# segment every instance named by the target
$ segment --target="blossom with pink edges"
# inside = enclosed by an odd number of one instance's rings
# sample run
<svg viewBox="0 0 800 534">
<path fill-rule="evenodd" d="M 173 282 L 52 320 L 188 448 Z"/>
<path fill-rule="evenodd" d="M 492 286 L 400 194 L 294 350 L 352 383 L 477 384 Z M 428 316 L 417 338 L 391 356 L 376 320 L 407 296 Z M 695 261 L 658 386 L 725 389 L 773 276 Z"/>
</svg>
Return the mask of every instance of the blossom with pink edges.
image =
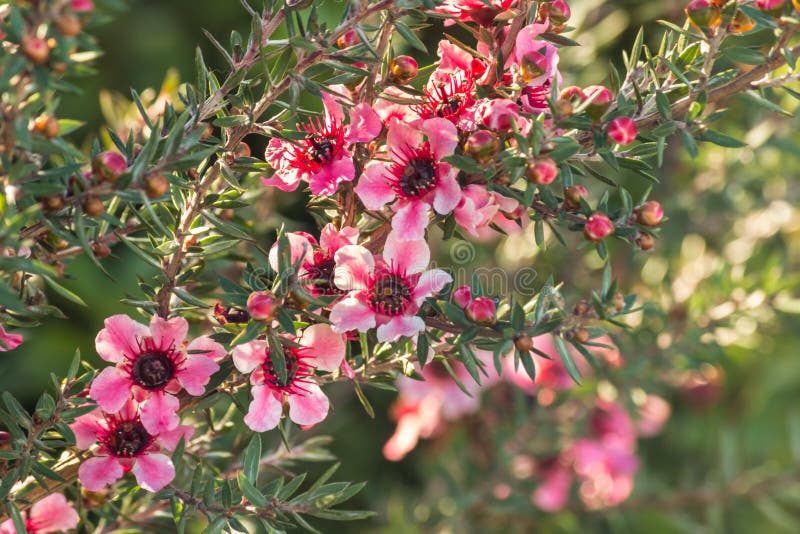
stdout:
<svg viewBox="0 0 800 534">
<path fill-rule="evenodd" d="M 0 352 L 5 352 L 17 348 L 23 341 L 23 335 L 10 333 L 6 331 L 2 324 L 0 324 Z"/>
<path fill-rule="evenodd" d="M 504 132 L 511 131 L 513 124 L 523 136 L 527 135 L 531 127 L 531 122 L 520 114 L 520 108 L 514 101 L 507 99 L 498 99 L 485 99 L 480 101 L 475 112 L 476 120 L 485 127 L 493 131 Z"/>
<path fill-rule="evenodd" d="M 521 206 L 517 200 L 506 197 L 488 189 L 485 185 L 477 184 L 469 184 L 462 190 L 462 198 L 453 213 L 457 224 L 467 233 L 476 238 L 486 237 L 496 232 L 492 229 L 492 225 L 505 233 L 509 234 L 520 230 L 519 222 L 515 220 L 514 212 Z"/>
<path fill-rule="evenodd" d="M 436 118 L 426 120 L 414 126 L 394 121 L 390 124 L 387 139 L 387 150 L 391 158 L 389 164 L 375 160 L 368 163 L 355 190 L 367 209 L 378 210 L 397 199 L 393 207 L 396 212 L 392 220 L 392 227 L 398 239 L 409 241 L 423 239 L 429 220 L 431 208 L 437 213 L 444 215 L 450 213 L 459 203 L 461 196 L 461 188 L 457 180 L 458 169 L 440 160 L 453 154 L 458 143 L 458 134 L 454 125 L 446 119 Z"/>
<path fill-rule="evenodd" d="M 265 185 L 277 187 L 284 191 L 294 191 L 302 180 L 308 182 L 312 195 L 333 195 L 343 181 L 352 181 L 355 177 L 355 170 L 349 145 L 370 141 L 379 135 L 383 127 L 380 118 L 368 103 L 361 103 L 351 107 L 349 114 L 349 126 L 344 124 L 344 109 L 337 99 L 339 97 L 329 92 L 322 92 L 322 98 L 325 111 L 324 117 L 319 117 L 300 127 L 306 132 L 306 138 L 296 142 L 273 138 L 269 143 L 265 153 L 265 159 L 275 170 L 275 174 L 269 178 L 261 178 Z M 342 86 L 334 86 L 333 89 L 340 94 L 347 94 L 347 89 Z"/>
<path fill-rule="evenodd" d="M 245 424 L 254 431 L 261 432 L 276 428 L 281 418 L 285 401 L 289 407 L 289 418 L 298 425 L 311 426 L 324 420 L 329 410 L 329 401 L 314 378 L 315 370 L 333 371 L 339 368 L 344 359 L 346 347 L 344 336 L 335 332 L 327 324 L 315 324 L 305 329 L 295 345 L 283 347 L 286 370 L 286 382 L 282 381 L 275 369 L 271 356 L 269 344 L 266 340 L 255 340 L 235 347 L 232 356 L 234 364 L 241 373 L 250 373 L 252 401 L 244 418 Z"/>
<path fill-rule="evenodd" d="M 188 323 L 182 316 L 167 320 L 156 316 L 152 318 L 149 327 L 136 321 L 125 315 L 115 315 L 105 319 L 105 328 L 98 333 L 95 342 L 97 352 L 103 359 L 116 365 L 102 370 L 92 382 L 89 394 L 105 412 L 114 413 L 122 409 L 131 396 L 142 404 L 141 420 L 145 428 L 151 435 L 174 429 L 179 423 L 177 412 L 180 403 L 175 395 L 182 389 L 194 397 L 203 394 L 211 376 L 220 368 L 216 362 L 226 355 L 225 349 L 206 335 L 199 337 L 187 344 Z"/>
<path fill-rule="evenodd" d="M 25 529 L 28 534 L 44 534 L 74 529 L 78 526 L 79 518 L 77 512 L 62 494 L 50 494 L 33 504 L 29 512 L 22 512 L 22 518 L 25 525 Z M 0 534 L 18 534 L 12 520 L 9 519 L 0 524 Z"/>
<path fill-rule="evenodd" d="M 425 271 L 430 259 L 430 251 L 425 241 L 399 241 L 393 231 L 386 240 L 382 257 L 375 257 L 364 247 L 357 245 L 348 245 L 338 250 L 335 257 L 334 283 L 348 294 L 333 306 L 330 316 L 335 331 L 343 333 L 353 330 L 365 332 L 377 326 L 377 339 L 381 342 L 395 341 L 402 336 L 413 337 L 425 329 L 425 322 L 415 314 L 425 299 L 444 288 L 453 278 L 440 268 Z"/>
<path fill-rule="evenodd" d="M 314 296 L 329 296 L 338 295 L 342 293 L 333 283 L 334 263 L 335 253 L 344 246 L 358 244 L 359 232 L 357 228 L 347 226 L 337 229 L 332 223 L 328 223 L 321 231 L 319 242 L 310 234 L 303 232 L 295 232 L 286 234 L 290 250 L 290 260 L 294 265 L 302 259 L 297 275 L 299 280 L 306 282 L 305 288 Z M 279 271 L 278 252 L 278 247 L 276 242 L 269 251 L 269 263 L 273 270 Z"/>
<path fill-rule="evenodd" d="M 445 14 L 451 15 L 464 22 L 474 22 L 487 27 L 491 25 L 497 15 L 515 5 L 517 0 L 444 0 L 434 11 Z M 451 19 L 446 19 L 445 26 L 457 23 Z"/>
<path fill-rule="evenodd" d="M 79 478 L 84 487 L 91 491 L 98 491 L 115 482 L 128 472 L 132 472 L 140 486 L 146 490 L 157 492 L 172 481 L 175 475 L 175 469 L 170 457 L 162 452 L 163 448 L 171 452 L 176 448 L 181 439 L 188 441 L 194 433 L 194 427 L 187 425 L 177 426 L 171 430 L 156 434 L 149 432 L 143 423 L 142 413 L 138 404 L 132 399 L 127 401 L 118 412 L 113 414 L 97 409 L 76 419 L 70 427 L 76 436 L 76 444 L 78 448 L 87 449 L 97 444 L 93 457 L 82 462 L 78 471 Z"/>
</svg>

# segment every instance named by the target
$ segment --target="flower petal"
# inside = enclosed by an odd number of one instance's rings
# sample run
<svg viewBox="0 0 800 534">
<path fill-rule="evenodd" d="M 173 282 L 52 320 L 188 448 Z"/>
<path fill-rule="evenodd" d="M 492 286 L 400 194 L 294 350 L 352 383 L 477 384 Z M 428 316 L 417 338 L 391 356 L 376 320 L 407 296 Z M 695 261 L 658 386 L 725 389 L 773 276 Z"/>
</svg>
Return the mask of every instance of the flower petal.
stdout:
<svg viewBox="0 0 800 534">
<path fill-rule="evenodd" d="M 106 457 L 93 457 L 86 460 L 80 465 L 78 472 L 79 479 L 84 487 L 90 491 L 99 491 L 118 480 L 123 475 L 123 471 L 122 467 L 116 459 L 107 455 Z"/>
<path fill-rule="evenodd" d="M 123 371 L 116 367 L 105 367 L 94 379 L 91 384 L 89 392 L 89 396 L 96 401 L 104 411 L 111 413 L 117 412 L 123 407 L 130 396 L 133 383 L 129 375 Z"/>
<path fill-rule="evenodd" d="M 442 118 L 435 118 L 426 120 L 422 124 L 421 129 L 425 134 L 430 144 L 433 155 L 436 160 L 440 160 L 446 157 L 454 154 L 455 149 L 458 144 L 458 132 L 456 128 L 450 120 Z"/>
<path fill-rule="evenodd" d="M 354 190 L 366 208 L 372 210 L 379 210 L 395 199 L 396 195 L 387 178 L 387 170 L 383 163 L 376 161 L 371 161 L 366 166 Z"/>
<path fill-rule="evenodd" d="M 329 409 L 329 401 L 328 399 L 317 384 L 309 384 L 305 386 L 305 391 L 301 394 L 290 395 L 288 400 L 289 406 L 289 416 L 292 421 L 299 425 L 307 426 L 314 425 L 324 420 L 328 413 Z"/>
<path fill-rule="evenodd" d="M 158 435 L 158 440 L 164 447 L 166 449 L 173 452 L 177 447 L 181 439 L 184 439 L 185 443 L 188 443 L 194 433 L 195 429 L 192 425 L 178 425 L 175 429 L 163 432 Z"/>
<path fill-rule="evenodd" d="M 152 492 L 156 492 L 160 490 L 172 481 L 175 476 L 175 468 L 171 459 L 163 453 L 152 453 L 138 456 L 133 466 L 132 471 L 138 483 L 142 488 Z"/>
<path fill-rule="evenodd" d="M 423 240 L 425 236 L 425 230 L 429 221 L 430 207 L 428 203 L 418 200 L 405 203 L 396 213 L 392 220 L 392 228 L 398 239 L 404 241 Z"/>
<path fill-rule="evenodd" d="M 369 104 L 363 102 L 351 108 L 349 115 L 350 119 L 350 124 L 347 136 L 347 140 L 351 143 L 368 142 L 372 140 L 381 133 L 383 126 L 378 115 Z"/>
<path fill-rule="evenodd" d="M 330 124 L 334 122 L 341 125 L 344 119 L 344 111 L 342 105 L 337 100 L 337 95 L 322 90 L 321 95 L 325 112 L 326 119 L 326 123 Z M 347 89 L 342 86 L 338 86 L 337 89 L 341 88 L 344 91 L 336 91 L 338 92 L 347 93 Z"/>
<path fill-rule="evenodd" d="M 373 272 L 375 263 L 371 252 L 365 248 L 359 245 L 346 245 L 338 250 L 335 254 L 334 282 L 337 287 L 346 291 L 361 289 L 365 289 L 370 275 Z"/>
<path fill-rule="evenodd" d="M 2 325 L 0 325 L 0 352 L 5 352 L 9 350 L 12 350 L 19 346 L 23 341 L 23 336 L 19 334 L 14 334 L 6 332 Z"/>
<path fill-rule="evenodd" d="M 207 357 L 214 361 L 218 361 L 225 357 L 227 353 L 223 346 L 207 336 L 201 336 L 196 338 L 188 345 L 186 350 L 189 355 L 198 355 Z"/>
<path fill-rule="evenodd" d="M 434 192 L 433 206 L 435 211 L 440 214 L 448 214 L 459 205 L 462 195 L 462 191 L 460 186 L 455 177 L 457 170 L 448 164 L 444 163 L 440 163 L 437 168 L 437 172 L 441 177 Z"/>
<path fill-rule="evenodd" d="M 150 331 L 156 346 L 162 348 L 173 346 L 180 348 L 186 338 L 189 325 L 185 318 L 181 317 L 176 317 L 166 320 L 154 314 L 150 324 Z"/>
<path fill-rule="evenodd" d="M 93 445 L 97 440 L 97 433 L 100 429 L 97 418 L 101 417 L 101 409 L 96 409 L 91 412 L 76 418 L 74 422 L 69 426 L 75 435 L 76 439 L 76 446 L 81 449 L 87 449 Z"/>
<path fill-rule="evenodd" d="M 378 327 L 377 332 L 377 338 L 379 342 L 392 342 L 397 340 L 403 336 L 412 338 L 425 329 L 425 323 L 420 317 L 414 316 L 398 316 L 392 318 L 386 323 Z"/>
<path fill-rule="evenodd" d="M 178 399 L 172 395 L 164 393 L 163 391 L 154 391 L 146 401 L 142 404 L 141 413 L 141 422 L 149 434 L 154 435 L 174 429 L 179 423 L 180 419 L 176 412 L 180 406 Z"/>
<path fill-rule="evenodd" d="M 250 404 L 248 412 L 244 418 L 245 424 L 252 430 L 256 432 L 263 432 L 275 428 L 279 423 L 282 413 L 282 402 L 276 398 L 271 389 L 266 386 L 260 385 L 252 386 L 252 393 L 253 399 Z"/>
<path fill-rule="evenodd" d="M 391 232 L 387 238 L 384 247 L 383 258 L 387 263 L 395 268 L 397 272 L 402 272 L 408 275 L 422 272 L 427 266 L 430 260 L 430 251 L 427 244 L 424 240 L 404 241 L 400 240 L 395 234 L 395 232 Z"/>
<path fill-rule="evenodd" d="M 108 317 L 104 322 L 105 328 L 98 333 L 95 340 L 96 350 L 100 357 L 109 362 L 118 362 L 123 360 L 126 355 L 130 356 L 138 352 L 138 339 L 149 334 L 149 330 L 146 326 L 135 321 L 126 315 L 121 314 Z"/>
<path fill-rule="evenodd" d="M 409 147 L 416 148 L 422 144 L 422 136 L 420 131 L 413 127 L 393 118 L 388 125 L 387 142 L 387 150 L 390 154 L 396 151 L 401 151 Z"/>
<path fill-rule="evenodd" d="M 333 331 L 340 333 L 344 333 L 352 330 L 356 330 L 360 332 L 365 332 L 375 327 L 376 321 L 374 312 L 367 306 L 354 296 L 349 296 L 336 303 L 331 310 L 330 319 L 333 324 Z"/>
<path fill-rule="evenodd" d="M 266 358 L 266 353 L 268 346 L 267 342 L 262 340 L 255 340 L 247 343 L 236 346 L 232 353 L 232 359 L 235 366 L 241 373 L 250 373 L 265 362 Z"/>
<path fill-rule="evenodd" d="M 210 358 L 200 354 L 189 354 L 180 368 L 176 373 L 176 379 L 190 395 L 197 396 L 202 395 L 205 391 L 205 387 L 208 383 L 212 375 L 219 370 L 219 365 Z"/>
<path fill-rule="evenodd" d="M 76 528 L 79 520 L 77 512 L 67 500 L 63 494 L 51 494 L 37 502 L 31 507 L 30 514 L 31 530 L 40 533 L 57 532 L 69 530 Z"/>
<path fill-rule="evenodd" d="M 356 245 L 358 241 L 359 233 L 357 228 L 346 226 L 338 230 L 332 223 L 328 223 L 321 231 L 320 236 L 320 247 L 328 254 L 332 255 L 340 248 L 347 245 Z"/>
<path fill-rule="evenodd" d="M 340 184 L 346 181 L 353 181 L 355 177 L 355 169 L 353 161 L 348 154 L 343 154 L 341 157 L 333 161 L 322 167 L 319 171 L 314 173 L 309 176 L 309 183 L 310 189 L 313 195 L 331 195 L 335 194 Z"/>
<path fill-rule="evenodd" d="M 315 324 L 310 326 L 303 331 L 300 343 L 311 350 L 314 357 L 313 365 L 318 368 L 327 371 L 334 371 L 339 367 L 345 355 L 346 348 L 344 336 L 333 331 L 333 330 L 328 324 Z"/>
<path fill-rule="evenodd" d="M 312 244 L 309 240 L 308 236 L 303 233 L 287 232 L 285 235 L 289 244 L 291 262 L 294 266 L 302 257 L 305 261 L 309 261 L 313 256 L 313 249 Z M 274 271 L 279 272 L 278 249 L 277 240 L 270 249 L 268 258 L 270 266 Z"/>
<path fill-rule="evenodd" d="M 422 273 L 412 293 L 412 297 L 418 306 L 427 298 L 433 294 L 439 292 L 448 284 L 452 282 L 452 276 L 448 273 L 440 269 L 433 269 Z"/>
</svg>

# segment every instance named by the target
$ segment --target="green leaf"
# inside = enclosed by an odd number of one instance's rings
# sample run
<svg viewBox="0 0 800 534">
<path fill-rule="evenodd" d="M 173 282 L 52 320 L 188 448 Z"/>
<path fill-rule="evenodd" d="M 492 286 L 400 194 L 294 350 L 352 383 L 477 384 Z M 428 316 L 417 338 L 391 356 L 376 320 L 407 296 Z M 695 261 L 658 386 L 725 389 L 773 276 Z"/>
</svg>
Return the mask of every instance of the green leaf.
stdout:
<svg viewBox="0 0 800 534">
<path fill-rule="evenodd" d="M 760 65 L 766 62 L 766 58 L 759 50 L 755 49 L 739 47 L 731 47 L 722 50 L 722 55 L 733 62 L 749 65 Z"/>
<path fill-rule="evenodd" d="M 237 480 L 240 488 L 245 497 L 253 504 L 258 507 L 262 508 L 267 505 L 267 499 L 255 486 L 244 473 L 241 472 L 237 474 Z"/>
<path fill-rule="evenodd" d="M 44 279 L 51 288 L 57 293 L 64 298 L 78 305 L 86 307 L 87 305 L 77 294 L 59 284 L 49 276 L 43 276 Z"/>
<path fill-rule="evenodd" d="M 270 361 L 278 379 L 279 379 L 282 384 L 286 385 L 288 380 L 286 362 L 284 351 L 279 339 L 271 329 L 268 333 L 268 341 L 270 352 Z"/>
<path fill-rule="evenodd" d="M 254 484 L 257 483 L 259 471 L 262 449 L 261 439 L 259 434 L 255 433 L 251 439 L 244 453 L 243 464 L 243 472 L 247 479 Z"/>
<path fill-rule="evenodd" d="M 408 26 L 401 22 L 397 21 L 394 26 L 398 32 L 412 47 L 417 49 L 422 52 L 427 54 L 427 49 L 425 45 Z"/>
<path fill-rule="evenodd" d="M 747 146 L 747 144 L 732 137 L 713 130 L 707 130 L 697 137 L 701 140 L 711 142 L 720 146 L 731 148 L 741 148 Z"/>
<path fill-rule="evenodd" d="M 563 339 L 559 336 L 554 336 L 555 344 L 561 360 L 570 377 L 579 385 L 581 384 L 580 374 L 567 348 Z"/>
</svg>

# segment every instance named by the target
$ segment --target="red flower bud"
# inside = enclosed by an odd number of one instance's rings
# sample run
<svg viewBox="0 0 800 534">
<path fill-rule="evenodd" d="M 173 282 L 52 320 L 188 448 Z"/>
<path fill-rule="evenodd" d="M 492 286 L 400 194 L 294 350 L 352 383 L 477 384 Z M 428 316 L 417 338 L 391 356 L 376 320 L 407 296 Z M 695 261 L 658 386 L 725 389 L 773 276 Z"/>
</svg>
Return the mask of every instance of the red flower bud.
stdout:
<svg viewBox="0 0 800 534">
<path fill-rule="evenodd" d="M 634 141 L 638 133 L 636 122 L 632 118 L 621 116 L 612 120 L 608 127 L 608 136 L 615 142 L 619 144 L 626 145 Z"/>
<path fill-rule="evenodd" d="M 718 27 L 721 21 L 721 10 L 719 6 L 711 0 L 694 0 L 686 7 L 685 11 L 690 21 L 696 26 L 702 30 L 712 29 Z"/>
<path fill-rule="evenodd" d="M 472 296 L 470 286 L 466 285 L 462 285 L 454 290 L 452 293 L 452 299 L 454 303 L 463 308 L 467 306 L 471 300 Z"/>
<path fill-rule="evenodd" d="M 647 251 L 652 249 L 655 244 L 655 239 L 649 234 L 642 232 L 637 236 L 636 241 L 637 246 L 643 251 Z"/>
<path fill-rule="evenodd" d="M 586 88 L 583 92 L 587 100 L 591 100 L 591 102 L 586 109 L 586 110 L 590 117 L 596 121 L 600 119 L 609 108 L 614 97 L 612 92 L 607 88 L 601 85 L 594 85 Z"/>
<path fill-rule="evenodd" d="M 102 200 L 95 196 L 91 195 L 86 197 L 83 201 L 82 205 L 82 209 L 85 214 L 90 217 L 97 217 L 101 215 L 104 211 L 104 204 Z"/>
<path fill-rule="evenodd" d="M 522 335 L 514 338 L 514 344 L 516 349 L 521 352 L 527 352 L 531 351 L 534 346 L 533 340 L 530 336 Z"/>
<path fill-rule="evenodd" d="M 96 179 L 101 182 L 106 181 L 114 183 L 119 176 L 127 169 L 127 164 L 124 157 L 117 153 L 110 151 L 106 151 L 98 154 L 94 159 L 92 163 L 92 169 Z"/>
<path fill-rule="evenodd" d="M 559 100 L 563 100 L 568 101 L 574 105 L 582 102 L 586 100 L 586 95 L 580 87 L 576 86 L 569 86 L 561 90 L 559 94 Z"/>
<path fill-rule="evenodd" d="M 495 133 L 485 130 L 479 130 L 472 133 L 468 138 L 465 145 L 465 152 L 479 163 L 485 164 L 491 161 L 500 149 L 500 141 Z"/>
<path fill-rule="evenodd" d="M 234 148 L 234 154 L 236 158 L 242 158 L 251 156 L 251 150 L 249 146 L 246 142 L 241 142 Z"/>
<path fill-rule="evenodd" d="M 495 324 L 497 320 L 496 315 L 496 305 L 493 299 L 486 297 L 477 297 L 469 302 L 465 309 L 465 316 L 471 321 L 478 324 L 490 326 Z"/>
<path fill-rule="evenodd" d="M 786 0 L 756 0 L 755 4 L 757 8 L 773 16 L 777 17 L 783 14 L 784 10 L 785 10 Z"/>
<path fill-rule="evenodd" d="M 552 183 L 558 175 L 558 167 L 555 161 L 548 157 L 544 157 L 528 163 L 526 170 L 526 178 L 532 183 L 539 185 L 546 185 Z"/>
<path fill-rule="evenodd" d="M 360 39 L 357 32 L 355 30 L 351 29 L 337 39 L 337 47 L 340 49 L 344 49 L 355 45 L 359 43 Z"/>
<path fill-rule="evenodd" d="M 584 186 L 578 185 L 573 185 L 565 189 L 564 198 L 564 205 L 565 209 L 572 211 L 580 209 L 581 204 L 581 199 L 588 197 L 588 191 Z"/>
<path fill-rule="evenodd" d="M 418 62 L 413 58 L 406 55 L 402 55 L 394 58 L 389 65 L 389 70 L 394 81 L 400 84 L 404 84 L 407 83 L 416 77 L 418 73 Z"/>
<path fill-rule="evenodd" d="M 80 34 L 82 26 L 80 21 L 76 15 L 69 13 L 64 13 L 57 17 L 54 22 L 60 33 L 67 37 L 74 37 Z"/>
<path fill-rule="evenodd" d="M 262 291 L 260 292 L 254 292 L 250 294 L 247 300 L 247 311 L 251 318 L 260 321 L 271 321 L 277 312 L 278 305 L 274 296 L 270 291 Z"/>
<path fill-rule="evenodd" d="M 46 40 L 44 39 L 32 36 L 25 36 L 22 40 L 22 52 L 32 63 L 41 65 L 47 62 L 50 50 Z"/>
<path fill-rule="evenodd" d="M 151 174 L 144 178 L 144 187 L 146 195 L 150 199 L 155 199 L 160 197 L 168 192 L 170 188 L 169 182 L 162 174 Z"/>
<path fill-rule="evenodd" d="M 584 235 L 589 241 L 598 242 L 613 234 L 615 228 L 613 223 L 605 214 L 597 212 L 590 216 L 587 220 L 584 227 Z"/>
<path fill-rule="evenodd" d="M 638 223 L 644 226 L 653 227 L 658 226 L 662 221 L 664 214 L 663 209 L 659 202 L 651 200 L 646 202 L 637 208 L 634 212 Z"/>
</svg>

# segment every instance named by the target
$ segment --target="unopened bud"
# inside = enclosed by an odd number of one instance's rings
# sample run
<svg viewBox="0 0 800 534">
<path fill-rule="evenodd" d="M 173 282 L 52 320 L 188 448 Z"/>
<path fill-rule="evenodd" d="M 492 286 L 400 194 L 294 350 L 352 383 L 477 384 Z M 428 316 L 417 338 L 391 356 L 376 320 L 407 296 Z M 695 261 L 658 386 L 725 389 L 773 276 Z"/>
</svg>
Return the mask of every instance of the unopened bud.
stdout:
<svg viewBox="0 0 800 534">
<path fill-rule="evenodd" d="M 659 225 L 663 219 L 664 213 L 663 209 L 659 202 L 650 200 L 646 202 L 637 208 L 636 208 L 634 212 L 637 222 L 643 226 L 654 227 Z"/>
<path fill-rule="evenodd" d="M 402 55 L 394 58 L 390 63 L 389 70 L 394 81 L 399 84 L 406 84 L 417 76 L 418 72 L 418 62 L 413 58 L 406 55 Z"/>
<path fill-rule="evenodd" d="M 589 116 L 596 121 L 599 121 L 600 119 L 610 107 L 614 97 L 612 92 L 604 86 L 600 85 L 594 85 L 586 88 L 583 92 L 587 100 L 591 99 L 591 103 L 587 106 L 586 110 Z"/>
<path fill-rule="evenodd" d="M 550 20 L 553 25 L 560 26 L 567 22 L 571 15 L 571 11 L 565 0 L 554 0 L 551 2 L 542 2 L 539 7 L 538 16 L 541 21 Z"/>
<path fill-rule="evenodd" d="M 83 201 L 82 205 L 82 209 L 85 214 L 90 217 L 97 217 L 101 215 L 104 211 L 104 204 L 102 200 L 95 196 L 89 194 Z"/>
<path fill-rule="evenodd" d="M 639 248 L 643 251 L 648 251 L 652 249 L 655 244 L 655 240 L 652 235 L 642 232 L 636 237 L 636 243 Z"/>
<path fill-rule="evenodd" d="M 471 300 L 467 305 L 465 309 L 465 316 L 471 321 L 477 324 L 491 326 L 495 324 L 497 320 L 496 313 L 496 305 L 493 299 L 486 297 L 478 297 Z"/>
<path fill-rule="evenodd" d="M 584 227 L 584 235 L 588 241 L 599 242 L 614 233 L 615 228 L 613 223 L 605 214 L 597 212 L 590 216 L 587 220 Z"/>
<path fill-rule="evenodd" d="M 585 199 L 588 195 L 588 190 L 583 186 L 577 185 L 566 187 L 564 195 L 564 206 L 566 210 L 571 211 L 578 210 L 581 206 L 581 199 Z"/>
<path fill-rule="evenodd" d="M 57 211 L 63 208 L 65 204 L 64 196 L 60 194 L 53 195 L 47 196 L 41 199 L 41 203 L 43 207 L 46 211 Z"/>
<path fill-rule="evenodd" d="M 622 311 L 625 307 L 625 301 L 624 297 L 621 293 L 617 292 L 614 296 L 612 302 L 615 309 L 618 312 Z"/>
<path fill-rule="evenodd" d="M 269 321 L 273 319 L 278 309 L 278 305 L 274 295 L 268 291 L 262 291 L 260 292 L 254 292 L 250 294 L 247 300 L 247 311 L 252 318 L 259 321 Z"/>
<path fill-rule="evenodd" d="M 693 0 L 685 9 L 686 15 L 693 24 L 704 31 L 718 27 L 721 21 L 721 8 L 713 0 Z"/>
<path fill-rule="evenodd" d="M 558 167 L 555 161 L 547 156 L 542 158 L 539 158 L 527 164 L 525 173 L 528 181 L 538 185 L 547 185 L 553 182 L 558 175 Z"/>
<path fill-rule="evenodd" d="M 236 158 L 243 158 L 251 156 L 251 150 L 248 144 L 244 142 L 241 142 L 235 147 L 234 152 Z"/>
<path fill-rule="evenodd" d="M 25 36 L 22 40 L 22 52 L 32 63 L 40 65 L 46 63 L 48 59 L 50 51 L 46 40 L 44 39 L 33 36 Z"/>
<path fill-rule="evenodd" d="M 638 133 L 636 122 L 632 118 L 621 116 L 613 119 L 608 127 L 608 136 L 616 143 L 623 145 L 629 144 L 635 140 Z"/>
<path fill-rule="evenodd" d="M 785 10 L 786 0 L 756 0 L 755 4 L 757 8 L 772 16 L 777 17 L 781 16 Z"/>
<path fill-rule="evenodd" d="M 34 120 L 34 131 L 37 133 L 42 135 L 48 139 L 52 139 L 58 136 L 60 130 L 60 126 L 58 121 L 55 117 L 43 115 Z"/>
<path fill-rule="evenodd" d="M 109 151 L 104 151 L 96 155 L 92 162 L 92 169 L 97 181 L 102 182 L 106 181 L 114 183 L 118 178 L 127 168 L 127 164 L 124 157 L 115 152 Z"/>
<path fill-rule="evenodd" d="M 80 34 L 82 29 L 81 23 L 77 16 L 71 13 L 63 13 L 54 20 L 55 24 L 61 34 L 67 37 L 74 37 Z"/>
<path fill-rule="evenodd" d="M 528 352 L 532 350 L 534 346 L 533 339 L 529 336 L 521 335 L 514 338 L 514 344 L 516 349 L 521 352 Z"/>
<path fill-rule="evenodd" d="M 582 327 L 575 330 L 572 335 L 572 339 L 578 343 L 583 344 L 589 341 L 591 337 L 589 331 Z"/>
<path fill-rule="evenodd" d="M 472 298 L 471 289 L 469 285 L 462 285 L 457 288 L 453 291 L 451 296 L 454 303 L 463 308 L 464 308 L 468 305 Z"/>
<path fill-rule="evenodd" d="M 583 299 L 576 303 L 573 309 L 573 314 L 577 316 L 582 316 L 589 312 L 591 308 L 587 300 Z"/>
<path fill-rule="evenodd" d="M 160 197 L 168 192 L 170 188 L 169 180 L 160 174 L 151 174 L 144 178 L 144 189 L 146 194 L 149 199 L 155 199 Z"/>
<path fill-rule="evenodd" d="M 361 41 L 355 29 L 351 29 L 337 39 L 337 48 L 342 49 L 348 48 L 357 44 Z"/>
<path fill-rule="evenodd" d="M 95 256 L 99 258 L 103 258 L 107 257 L 112 253 L 110 248 L 107 244 L 100 242 L 96 242 L 92 244 L 92 251 Z"/>
<path fill-rule="evenodd" d="M 755 28 L 755 22 L 741 11 L 737 11 L 728 28 L 731 33 L 743 33 L 748 32 Z M 792 0 L 795 1 L 800 1 L 800 0 Z"/>
<path fill-rule="evenodd" d="M 465 146 L 465 152 L 479 163 L 485 164 L 491 161 L 500 150 L 500 141 L 497 135 L 492 132 L 485 130 L 478 130 L 470 135 L 467 140 Z"/>
</svg>

